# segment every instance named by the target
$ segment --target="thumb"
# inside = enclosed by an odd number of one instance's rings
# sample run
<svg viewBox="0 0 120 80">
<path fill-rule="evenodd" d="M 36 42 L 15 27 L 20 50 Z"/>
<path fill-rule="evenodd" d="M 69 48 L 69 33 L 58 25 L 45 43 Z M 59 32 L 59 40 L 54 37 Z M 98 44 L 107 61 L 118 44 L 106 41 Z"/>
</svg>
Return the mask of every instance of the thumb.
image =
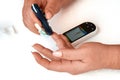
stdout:
<svg viewBox="0 0 120 80">
<path fill-rule="evenodd" d="M 45 14 L 47 19 L 48 19 L 52 18 L 54 14 L 58 12 L 60 9 L 61 8 L 57 5 L 56 4 L 56 1 L 52 0 L 47 0 L 49 1 L 46 6 L 45 9 Z M 56 6 L 55 8 L 55 4 Z"/>
<path fill-rule="evenodd" d="M 53 56 L 65 59 L 70 60 L 80 60 L 84 57 L 83 56 L 81 52 L 83 52 L 77 49 L 64 49 L 62 50 L 58 50 L 60 51 L 53 52 Z"/>
</svg>

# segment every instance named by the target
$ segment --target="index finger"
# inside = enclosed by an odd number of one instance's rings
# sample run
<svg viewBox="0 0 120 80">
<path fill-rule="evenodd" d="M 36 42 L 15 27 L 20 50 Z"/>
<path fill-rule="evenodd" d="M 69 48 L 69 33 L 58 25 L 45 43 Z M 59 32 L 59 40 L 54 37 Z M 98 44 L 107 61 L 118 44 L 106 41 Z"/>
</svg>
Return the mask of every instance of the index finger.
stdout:
<svg viewBox="0 0 120 80">
<path fill-rule="evenodd" d="M 52 35 L 52 36 L 56 43 L 59 49 L 63 49 L 67 47 L 68 48 L 69 47 L 65 41 L 63 40 L 61 36 L 55 33 Z"/>
<path fill-rule="evenodd" d="M 52 55 L 52 51 L 50 49 L 46 48 L 39 44 L 34 44 L 33 46 L 35 49 L 46 57 L 52 60 L 58 60 L 60 59 Z"/>
<path fill-rule="evenodd" d="M 66 61 L 62 60 L 64 61 L 60 60 L 54 60 L 50 61 L 47 59 L 42 57 L 39 53 L 35 52 L 32 52 L 33 56 L 34 56 L 36 61 L 37 61 L 37 63 L 49 70 L 57 71 L 62 72 L 69 72 L 67 71 L 71 69 L 69 68 L 73 68 L 70 66 L 72 65 L 71 61 Z"/>
</svg>

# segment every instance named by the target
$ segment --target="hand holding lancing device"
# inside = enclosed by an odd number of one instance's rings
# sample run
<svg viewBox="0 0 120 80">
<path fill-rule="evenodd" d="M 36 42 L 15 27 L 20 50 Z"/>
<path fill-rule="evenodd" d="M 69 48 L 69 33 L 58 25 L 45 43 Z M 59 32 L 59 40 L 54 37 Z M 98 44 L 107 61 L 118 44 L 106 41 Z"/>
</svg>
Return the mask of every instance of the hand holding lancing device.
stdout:
<svg viewBox="0 0 120 80">
<path fill-rule="evenodd" d="M 36 17 L 31 9 L 31 5 L 34 4 L 38 4 L 41 9 L 42 9 L 43 13 L 45 13 L 46 19 L 50 19 L 58 12 L 59 12 L 60 9 L 64 6 L 72 2 L 74 0 L 24 0 L 24 5 L 22 11 L 23 21 L 26 27 L 31 31 L 35 33 L 39 34 L 37 30 L 34 25 L 36 23 L 38 23 L 40 27 L 41 26 L 42 26 L 40 22 Z"/>
</svg>

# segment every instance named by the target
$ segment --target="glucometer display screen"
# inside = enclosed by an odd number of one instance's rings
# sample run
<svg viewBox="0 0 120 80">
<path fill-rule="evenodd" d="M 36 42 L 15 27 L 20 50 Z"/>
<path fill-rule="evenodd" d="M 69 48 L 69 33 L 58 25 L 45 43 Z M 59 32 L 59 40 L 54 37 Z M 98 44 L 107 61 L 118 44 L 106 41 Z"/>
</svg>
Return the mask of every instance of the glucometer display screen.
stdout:
<svg viewBox="0 0 120 80">
<path fill-rule="evenodd" d="M 87 33 L 84 29 L 80 27 L 75 27 L 77 28 L 74 28 L 69 31 L 63 34 L 69 39 L 70 42 L 74 42 L 75 41 L 87 34 Z"/>
</svg>

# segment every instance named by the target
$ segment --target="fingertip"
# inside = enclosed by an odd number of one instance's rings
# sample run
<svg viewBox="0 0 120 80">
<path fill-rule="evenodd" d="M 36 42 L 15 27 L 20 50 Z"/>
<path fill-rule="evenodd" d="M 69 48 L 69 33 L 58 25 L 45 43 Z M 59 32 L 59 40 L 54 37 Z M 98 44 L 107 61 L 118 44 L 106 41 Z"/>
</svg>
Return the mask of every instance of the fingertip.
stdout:
<svg viewBox="0 0 120 80">
<path fill-rule="evenodd" d="M 42 58 L 40 54 L 36 52 L 32 52 L 32 54 L 38 64 L 39 64 Z"/>
<path fill-rule="evenodd" d="M 32 52 L 31 50 L 31 52 L 35 59 L 36 59 L 36 55 L 39 53 L 35 52 Z"/>
<path fill-rule="evenodd" d="M 47 11 L 46 13 L 46 17 L 47 19 L 51 19 L 52 17 L 52 13 Z"/>
<path fill-rule="evenodd" d="M 54 32 L 52 35 L 53 38 L 57 36 L 57 33 Z"/>
<path fill-rule="evenodd" d="M 36 53 L 32 51 L 31 51 L 32 54 Z"/>
<path fill-rule="evenodd" d="M 35 50 L 41 49 L 39 48 L 44 48 L 39 44 L 37 43 L 32 46 Z"/>
<path fill-rule="evenodd" d="M 38 30 L 36 29 L 34 25 L 30 24 L 32 25 L 28 25 L 26 26 L 25 24 L 25 28 L 26 27 L 32 32 L 36 34 L 39 34 Z"/>
<path fill-rule="evenodd" d="M 34 47 L 39 44 L 35 43 L 35 44 L 31 46 Z"/>
</svg>

